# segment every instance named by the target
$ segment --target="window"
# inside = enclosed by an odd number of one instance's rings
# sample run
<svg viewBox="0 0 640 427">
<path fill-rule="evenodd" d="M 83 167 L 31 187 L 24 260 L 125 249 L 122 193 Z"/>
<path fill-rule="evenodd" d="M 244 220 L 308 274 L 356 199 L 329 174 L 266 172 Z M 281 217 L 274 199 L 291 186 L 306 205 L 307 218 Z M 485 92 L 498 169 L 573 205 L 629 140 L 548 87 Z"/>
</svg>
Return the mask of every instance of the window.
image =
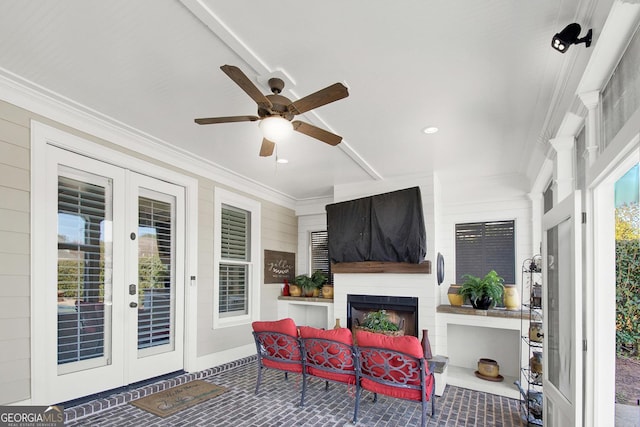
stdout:
<svg viewBox="0 0 640 427">
<path fill-rule="evenodd" d="M 248 323 L 259 318 L 259 274 L 259 250 L 260 246 L 259 235 L 260 204 L 255 201 L 221 189 L 215 189 L 215 263 L 214 280 L 216 289 L 214 293 L 214 326 L 230 326 Z"/>
<path fill-rule="evenodd" d="M 315 231 L 310 233 L 311 252 L 310 261 L 311 262 L 310 270 L 311 274 L 317 270 L 321 271 L 329 278 L 329 282 L 332 283 L 332 280 L 330 272 L 330 267 L 328 251 L 328 231 Z"/>
<path fill-rule="evenodd" d="M 104 301 L 105 289 L 110 294 L 112 271 L 105 260 L 112 258 L 110 247 L 105 242 L 111 239 L 109 232 L 112 215 L 112 205 L 111 180 L 64 167 L 64 175 L 58 175 L 58 290 L 58 365 L 104 356 L 104 346 L 105 324 Z"/>
<path fill-rule="evenodd" d="M 250 260 L 249 253 L 250 238 L 249 240 L 250 212 L 227 205 L 223 205 L 221 209 L 222 214 L 221 221 L 221 261 L 219 267 L 220 278 L 219 293 L 219 311 L 221 316 L 247 314 L 248 301 L 246 292 L 247 288 L 248 269 Z"/>
<path fill-rule="evenodd" d="M 637 30 L 606 86 L 602 92 L 602 120 L 601 124 L 602 140 L 601 152 L 609 145 L 616 135 L 629 120 L 634 113 L 640 106 L 640 30 Z"/>
<path fill-rule="evenodd" d="M 456 224 L 455 230 L 456 234 L 456 275 L 457 283 L 463 283 L 462 275 L 467 274 L 482 277 L 491 270 L 495 270 L 498 274 L 504 278 L 506 284 L 515 284 L 515 220 L 503 221 L 483 222 Z"/>
<path fill-rule="evenodd" d="M 550 182 L 549 184 L 543 193 L 543 205 L 544 213 L 546 213 L 553 208 L 553 182 Z"/>
</svg>

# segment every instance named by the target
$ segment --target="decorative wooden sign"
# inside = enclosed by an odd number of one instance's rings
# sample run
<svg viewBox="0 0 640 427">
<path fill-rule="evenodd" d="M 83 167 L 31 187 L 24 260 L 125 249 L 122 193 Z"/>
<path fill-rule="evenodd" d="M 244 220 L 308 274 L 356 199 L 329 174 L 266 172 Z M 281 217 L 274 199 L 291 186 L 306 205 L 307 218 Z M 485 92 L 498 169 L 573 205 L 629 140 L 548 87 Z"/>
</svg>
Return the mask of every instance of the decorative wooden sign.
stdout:
<svg viewBox="0 0 640 427">
<path fill-rule="evenodd" d="M 264 283 L 283 283 L 285 279 L 292 283 L 295 276 L 295 253 L 264 250 Z"/>
</svg>

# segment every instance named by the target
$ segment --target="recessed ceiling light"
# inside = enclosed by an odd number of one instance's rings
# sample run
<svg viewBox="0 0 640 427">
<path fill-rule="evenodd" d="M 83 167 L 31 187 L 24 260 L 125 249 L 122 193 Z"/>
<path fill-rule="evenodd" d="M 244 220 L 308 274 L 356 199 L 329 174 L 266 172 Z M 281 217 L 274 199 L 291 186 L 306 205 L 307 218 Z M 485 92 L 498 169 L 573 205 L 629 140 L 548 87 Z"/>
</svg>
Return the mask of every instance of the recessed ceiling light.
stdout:
<svg viewBox="0 0 640 427">
<path fill-rule="evenodd" d="M 278 158 L 277 161 L 277 163 L 283 164 L 287 164 L 289 161 L 286 159 L 282 158 Z"/>
<path fill-rule="evenodd" d="M 429 126 L 423 129 L 423 133 L 428 134 L 433 134 L 437 132 L 438 132 L 439 129 L 437 127 L 433 126 Z"/>
</svg>

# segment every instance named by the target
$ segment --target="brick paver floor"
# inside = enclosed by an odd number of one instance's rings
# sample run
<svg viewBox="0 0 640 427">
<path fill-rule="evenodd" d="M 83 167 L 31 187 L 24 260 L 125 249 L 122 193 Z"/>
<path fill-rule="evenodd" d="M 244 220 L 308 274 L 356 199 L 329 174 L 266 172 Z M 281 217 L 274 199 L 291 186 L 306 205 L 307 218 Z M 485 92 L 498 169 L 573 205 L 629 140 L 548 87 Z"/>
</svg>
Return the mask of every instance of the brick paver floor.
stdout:
<svg viewBox="0 0 640 427">
<path fill-rule="evenodd" d="M 301 377 L 292 373 L 286 381 L 282 372 L 270 370 L 265 371 L 259 394 L 254 394 L 257 372 L 255 356 L 198 374 L 186 374 L 169 382 L 165 380 L 161 385 L 149 385 L 141 389 L 111 396 L 66 409 L 67 426 L 108 426 L 112 427 L 135 426 L 185 426 L 258 427 L 303 426 L 321 427 L 336 426 L 352 426 L 355 388 L 344 385 L 331 383 L 327 392 L 323 382 L 315 378 L 310 382 L 305 400 L 305 407 L 300 407 Z M 451 386 L 447 386 L 442 397 L 436 397 L 436 415 L 429 419 L 428 426 L 501 426 L 508 427 L 525 425 L 520 421 L 518 400 Z M 226 393 L 165 418 L 161 418 L 129 404 L 131 400 L 197 378 L 229 388 Z M 371 393 L 363 391 L 357 425 L 377 427 L 420 426 L 420 404 L 381 396 L 373 403 Z"/>
</svg>

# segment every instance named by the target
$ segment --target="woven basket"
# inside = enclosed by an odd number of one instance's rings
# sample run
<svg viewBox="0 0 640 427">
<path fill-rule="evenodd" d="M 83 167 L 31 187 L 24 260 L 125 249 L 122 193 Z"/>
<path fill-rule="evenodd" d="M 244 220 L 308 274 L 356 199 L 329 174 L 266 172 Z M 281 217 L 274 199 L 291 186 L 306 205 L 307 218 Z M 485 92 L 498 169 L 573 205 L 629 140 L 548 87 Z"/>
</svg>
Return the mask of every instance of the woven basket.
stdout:
<svg viewBox="0 0 640 427">
<path fill-rule="evenodd" d="M 363 327 L 359 326 L 354 326 L 354 331 L 361 330 L 369 332 L 376 333 L 377 333 L 389 336 L 404 336 L 404 330 L 392 331 L 378 331 Z"/>
</svg>

